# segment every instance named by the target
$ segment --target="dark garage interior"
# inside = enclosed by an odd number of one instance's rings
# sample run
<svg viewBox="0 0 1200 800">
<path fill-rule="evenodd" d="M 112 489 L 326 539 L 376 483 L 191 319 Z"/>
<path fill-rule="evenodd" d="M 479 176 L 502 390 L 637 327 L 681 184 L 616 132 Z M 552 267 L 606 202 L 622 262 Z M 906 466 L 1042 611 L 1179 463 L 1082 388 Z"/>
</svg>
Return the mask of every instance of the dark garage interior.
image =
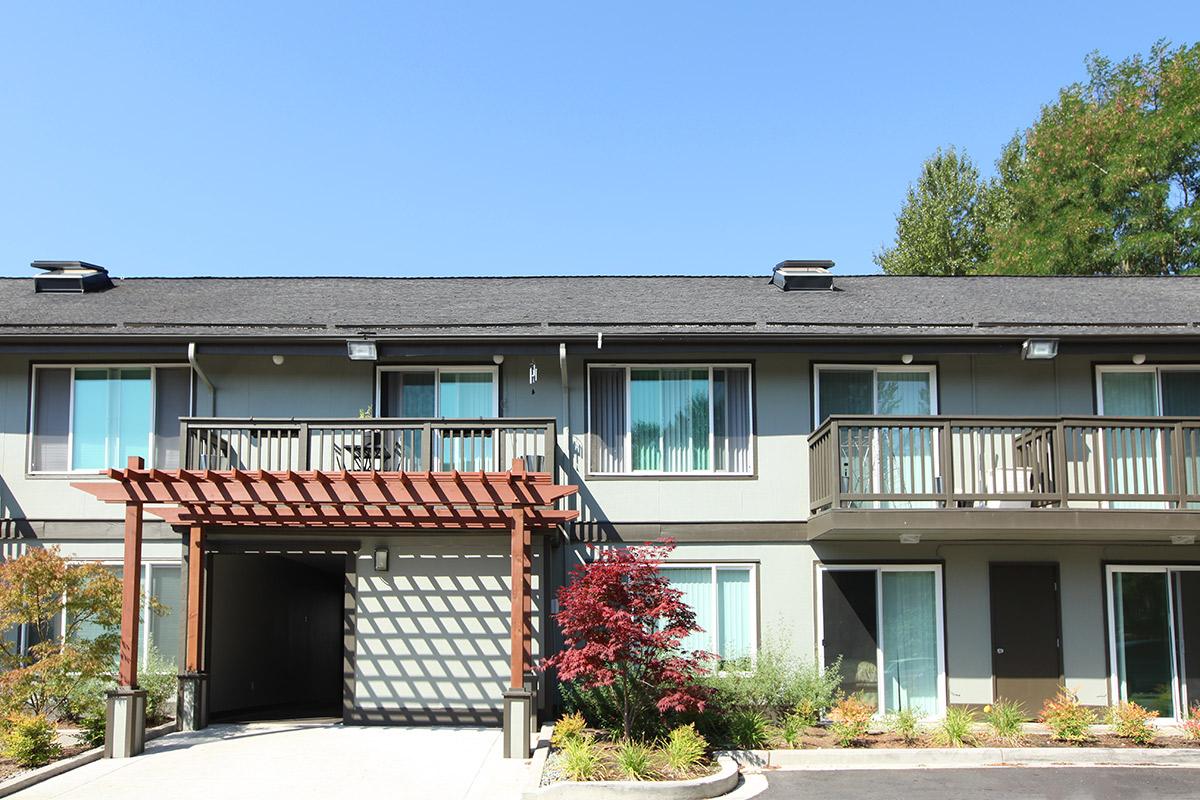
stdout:
<svg viewBox="0 0 1200 800">
<path fill-rule="evenodd" d="M 209 637 L 209 700 L 212 719 L 228 721 L 341 717 L 343 692 L 343 602 L 347 557 L 343 554 L 313 553 L 217 553 L 212 556 Z"/>
</svg>

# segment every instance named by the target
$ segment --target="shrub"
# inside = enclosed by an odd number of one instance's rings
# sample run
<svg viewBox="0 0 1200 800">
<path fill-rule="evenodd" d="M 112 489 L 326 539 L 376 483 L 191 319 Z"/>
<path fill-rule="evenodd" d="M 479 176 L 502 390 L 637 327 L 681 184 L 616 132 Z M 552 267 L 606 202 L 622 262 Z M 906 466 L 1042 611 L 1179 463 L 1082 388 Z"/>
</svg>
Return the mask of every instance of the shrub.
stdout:
<svg viewBox="0 0 1200 800">
<path fill-rule="evenodd" d="M 1111 708 L 1109 712 L 1109 723 L 1113 726 L 1115 734 L 1119 737 L 1128 739 L 1142 746 L 1152 743 L 1155 733 L 1149 721 L 1158 716 L 1158 711 L 1149 711 L 1138 704 L 1133 702 L 1125 702 Z"/>
<path fill-rule="evenodd" d="M 566 741 L 561 751 L 561 755 L 563 772 L 569 780 L 578 781 L 596 780 L 601 767 L 601 758 L 600 753 L 593 738 L 589 736 L 580 736 Z"/>
<path fill-rule="evenodd" d="M 81 684 L 71 699 L 70 714 L 79 727 L 79 742 L 92 747 L 97 747 L 104 743 L 106 723 L 106 696 L 107 682 L 95 680 Z"/>
<path fill-rule="evenodd" d="M 875 708 L 864 701 L 859 694 L 838 699 L 828 714 L 831 721 L 830 729 L 839 747 L 851 747 L 866 737 Z"/>
<path fill-rule="evenodd" d="M 806 729 L 810 726 L 807 717 L 796 713 L 786 715 L 780 727 L 780 735 L 785 745 L 790 748 L 797 748 L 800 744 L 801 737 Z"/>
<path fill-rule="evenodd" d="M 679 726 L 672 730 L 661 748 L 666 765 L 675 773 L 685 773 L 693 769 L 703 760 L 708 749 L 708 741 L 697 732 L 694 726 L 689 724 Z"/>
<path fill-rule="evenodd" d="M 618 770 L 624 778 L 640 781 L 645 780 L 651 780 L 657 777 L 654 761 L 654 753 L 651 748 L 636 742 L 624 742 L 617 749 L 615 761 Z"/>
<path fill-rule="evenodd" d="M 1056 697 L 1045 701 L 1038 719 L 1049 728 L 1053 739 L 1068 742 L 1084 742 L 1090 738 L 1089 726 L 1096 722 L 1096 716 L 1094 712 L 1080 703 L 1076 693 L 1064 687 L 1060 687 Z"/>
<path fill-rule="evenodd" d="M 1182 725 L 1185 735 L 1188 738 L 1194 741 L 1200 740 L 1200 701 L 1191 706 Z"/>
<path fill-rule="evenodd" d="M 706 676 L 702 682 L 713 691 L 712 702 L 723 709 L 753 709 L 779 720 L 791 711 L 801 710 L 812 717 L 812 725 L 832 706 L 841 684 L 840 659 L 822 670 L 813 663 L 796 658 L 788 649 L 778 642 L 768 642 L 758 653 L 753 665 L 743 672 L 724 671 Z"/>
<path fill-rule="evenodd" d="M 825 712 L 831 707 L 835 698 L 831 696 L 827 705 L 820 705 L 815 698 L 804 698 L 797 702 L 789 716 L 794 717 L 804 728 L 816 726 Z"/>
<path fill-rule="evenodd" d="M 3 748 L 5 755 L 23 767 L 31 768 L 44 765 L 61 756 L 61 748 L 57 742 L 57 731 L 53 723 L 43 715 L 19 715 L 9 719 L 3 738 Z"/>
<path fill-rule="evenodd" d="M 995 703 L 984 707 L 983 718 L 990 728 L 994 739 L 1003 744 L 1016 747 L 1024 741 L 1022 726 L 1026 716 L 1024 708 L 1020 702 L 997 699 Z"/>
<path fill-rule="evenodd" d="M 974 738 L 971 732 L 975 719 L 975 713 L 968 708 L 957 706 L 952 706 L 947 709 L 945 716 L 938 726 L 933 731 L 933 742 L 939 746 L 946 747 L 962 747 L 974 745 Z"/>
<path fill-rule="evenodd" d="M 747 750 L 762 749 L 769 745 L 770 737 L 768 721 L 760 712 L 750 709 L 743 709 L 733 712 L 729 719 L 729 742 L 734 748 Z"/>
<path fill-rule="evenodd" d="M 565 715 L 555 723 L 551 737 L 551 745 L 560 748 L 568 741 L 582 736 L 587 724 L 583 715 L 577 712 Z"/>
<path fill-rule="evenodd" d="M 911 708 L 900 710 L 889 714 L 887 720 L 888 728 L 899 736 L 906 745 L 914 745 L 920 738 L 918 713 Z"/>
<path fill-rule="evenodd" d="M 149 721 L 161 721 L 170 717 L 169 711 L 171 704 L 177 697 L 178 687 L 177 671 L 175 666 L 163 658 L 155 648 L 151 647 L 148 652 L 145 667 L 139 671 L 138 681 L 139 687 L 147 692 L 146 703 L 146 716 Z"/>
<path fill-rule="evenodd" d="M 575 568 L 568 583 L 558 590 L 559 611 L 553 615 L 564 636 L 564 648 L 542 662 L 541 669 L 556 669 L 561 680 L 577 682 L 582 689 L 609 687 L 620 713 L 622 740 L 630 740 L 637 729 L 661 724 L 665 715 L 704 710 L 709 692 L 697 682 L 711 653 L 682 651 L 682 641 L 699 630 L 694 612 L 658 567 L 674 547 L 668 539 L 653 546 L 608 548 L 593 562 Z"/>
<path fill-rule="evenodd" d="M 559 685 L 564 705 L 569 712 L 581 713 L 590 726 L 607 732 L 617 739 L 623 738 L 625 718 L 621 698 L 613 686 L 586 686 L 579 682 L 565 682 Z M 635 705 L 631 714 L 631 739 L 650 740 L 663 735 L 665 727 L 661 716 L 647 696 L 632 692 L 629 701 Z"/>
</svg>

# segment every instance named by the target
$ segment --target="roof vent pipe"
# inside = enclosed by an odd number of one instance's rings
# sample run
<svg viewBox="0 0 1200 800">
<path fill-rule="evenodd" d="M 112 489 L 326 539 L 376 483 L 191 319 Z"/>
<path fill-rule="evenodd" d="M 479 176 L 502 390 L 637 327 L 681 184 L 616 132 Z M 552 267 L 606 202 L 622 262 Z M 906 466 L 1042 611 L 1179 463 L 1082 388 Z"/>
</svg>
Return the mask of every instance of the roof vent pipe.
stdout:
<svg viewBox="0 0 1200 800">
<path fill-rule="evenodd" d="M 829 271 L 835 264 L 830 260 L 787 260 L 779 263 L 774 268 L 771 283 L 784 291 L 800 291 L 833 290 L 833 276 Z"/>
<path fill-rule="evenodd" d="M 80 261 L 32 261 L 31 268 L 44 270 L 46 274 L 34 276 L 34 293 L 84 293 L 102 291 L 113 287 L 112 281 L 104 267 Z"/>
</svg>

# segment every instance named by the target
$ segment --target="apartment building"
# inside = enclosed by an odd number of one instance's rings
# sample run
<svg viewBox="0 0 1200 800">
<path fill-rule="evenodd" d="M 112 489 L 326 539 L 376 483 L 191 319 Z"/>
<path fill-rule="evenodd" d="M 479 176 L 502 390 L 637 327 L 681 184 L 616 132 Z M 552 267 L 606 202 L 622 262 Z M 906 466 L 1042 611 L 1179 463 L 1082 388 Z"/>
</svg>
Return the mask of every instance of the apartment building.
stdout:
<svg viewBox="0 0 1200 800">
<path fill-rule="evenodd" d="M 514 755 L 527 746 L 527 714 L 550 711 L 555 692 L 527 674 L 537 659 L 560 644 L 549 617 L 554 589 L 597 551 L 669 536 L 678 543 L 666 572 L 696 610 L 703 630 L 691 643 L 720 654 L 729 669 L 774 646 L 827 664 L 840 657 L 844 683 L 887 711 L 910 707 L 935 718 L 950 704 L 985 704 L 1002 695 L 1035 709 L 1064 682 L 1093 706 L 1130 699 L 1177 719 L 1200 693 L 1200 598 L 1200 282 L 1178 277 L 835 277 L 829 262 L 786 262 L 755 277 L 238 278 L 118 279 L 82 262 L 37 262 L 38 279 L 0 279 L 5 317 L 0 323 L 0 486 L 7 556 L 40 545 L 122 569 L 134 605 L 148 591 L 172 612 L 132 618 L 122 675 L 132 701 L 125 747 L 136 751 L 136 667 L 151 647 L 180 666 L 185 726 L 217 718 L 336 715 L 351 723 L 508 723 Z"/>
</svg>

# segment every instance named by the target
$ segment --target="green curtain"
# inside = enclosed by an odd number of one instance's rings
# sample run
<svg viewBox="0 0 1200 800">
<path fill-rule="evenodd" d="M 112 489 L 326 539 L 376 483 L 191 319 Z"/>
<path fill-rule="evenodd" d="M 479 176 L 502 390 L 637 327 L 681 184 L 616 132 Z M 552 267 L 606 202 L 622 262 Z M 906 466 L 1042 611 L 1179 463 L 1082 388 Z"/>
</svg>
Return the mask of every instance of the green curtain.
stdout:
<svg viewBox="0 0 1200 800">
<path fill-rule="evenodd" d="M 75 370 L 72 428 L 72 468 L 78 470 L 97 470 L 112 467 L 124 468 L 129 456 L 140 456 L 148 460 L 151 425 L 151 371 L 147 368 L 116 368 L 112 369 L 79 369 Z"/>
<path fill-rule="evenodd" d="M 707 369 L 672 368 L 630 370 L 631 427 L 633 470 L 638 471 L 690 472 L 710 469 L 709 427 L 709 385 Z"/>
<path fill-rule="evenodd" d="M 939 668 L 937 646 L 937 628 L 935 594 L 935 574 L 931 571 L 884 571 L 882 575 L 883 600 L 883 617 L 882 639 L 884 668 L 884 711 L 912 709 L 926 716 L 937 714 Z"/>
<path fill-rule="evenodd" d="M 712 570 L 707 567 L 663 567 L 662 572 L 669 580 L 672 587 L 682 592 L 682 600 L 695 612 L 697 625 L 701 630 L 690 635 L 681 642 L 681 649 L 712 651 L 715 622 L 712 604 Z"/>
<path fill-rule="evenodd" d="M 751 591 L 750 570 L 743 568 L 717 568 L 718 631 L 719 635 L 718 651 L 724 662 L 738 662 L 748 668 L 752 650 L 751 646 L 752 636 Z"/>
<path fill-rule="evenodd" d="M 442 371 L 439 376 L 440 405 L 439 416 L 447 418 L 478 418 L 494 416 L 494 401 L 493 376 L 492 372 L 456 372 Z"/>
</svg>

